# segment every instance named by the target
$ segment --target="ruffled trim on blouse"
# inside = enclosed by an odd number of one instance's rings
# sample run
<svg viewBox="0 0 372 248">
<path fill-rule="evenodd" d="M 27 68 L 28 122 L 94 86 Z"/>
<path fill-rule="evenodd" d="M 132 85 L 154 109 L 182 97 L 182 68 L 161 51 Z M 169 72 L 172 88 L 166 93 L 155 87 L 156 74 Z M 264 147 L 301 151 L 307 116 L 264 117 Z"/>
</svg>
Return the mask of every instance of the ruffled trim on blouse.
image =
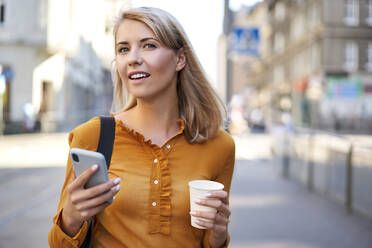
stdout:
<svg viewBox="0 0 372 248">
<path fill-rule="evenodd" d="M 157 145 L 152 143 L 152 140 L 150 139 L 146 141 L 144 136 L 140 133 L 126 126 L 122 120 L 116 119 L 116 122 L 120 129 L 128 133 L 142 144 L 149 146 L 152 150 L 154 154 L 159 161 L 159 165 L 161 178 L 160 201 L 159 203 L 160 215 L 160 219 L 158 219 L 160 227 L 160 232 L 164 234 L 170 234 L 170 228 L 171 206 L 171 178 L 170 171 L 167 160 L 161 148 Z M 177 134 L 173 136 L 170 140 L 179 135 L 183 133 L 185 125 L 183 119 L 178 119 L 177 121 L 178 125 L 179 123 L 180 129 Z"/>
<path fill-rule="evenodd" d="M 126 126 L 122 120 L 118 119 L 115 118 L 116 122 L 117 125 L 123 130 L 128 133 L 141 143 L 149 146 L 154 149 L 158 149 L 161 147 L 157 146 L 159 145 L 153 144 L 151 139 L 145 140 L 145 137 L 140 133 Z M 178 119 L 177 122 L 180 127 L 180 129 L 171 139 L 183 133 L 185 127 L 184 120 L 180 119 Z M 114 117 L 113 113 L 112 115 L 111 113 L 110 115 Z"/>
</svg>

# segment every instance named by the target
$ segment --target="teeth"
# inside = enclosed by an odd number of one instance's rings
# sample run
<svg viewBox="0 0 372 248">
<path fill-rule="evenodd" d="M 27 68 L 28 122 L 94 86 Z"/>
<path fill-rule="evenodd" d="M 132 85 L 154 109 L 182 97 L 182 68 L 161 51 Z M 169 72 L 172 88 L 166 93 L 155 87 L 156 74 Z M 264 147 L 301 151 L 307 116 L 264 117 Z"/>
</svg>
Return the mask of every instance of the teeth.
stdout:
<svg viewBox="0 0 372 248">
<path fill-rule="evenodd" d="M 136 79 L 144 77 L 148 76 L 147 75 L 142 73 L 137 73 L 139 74 L 134 74 L 129 77 L 132 79 Z"/>
</svg>

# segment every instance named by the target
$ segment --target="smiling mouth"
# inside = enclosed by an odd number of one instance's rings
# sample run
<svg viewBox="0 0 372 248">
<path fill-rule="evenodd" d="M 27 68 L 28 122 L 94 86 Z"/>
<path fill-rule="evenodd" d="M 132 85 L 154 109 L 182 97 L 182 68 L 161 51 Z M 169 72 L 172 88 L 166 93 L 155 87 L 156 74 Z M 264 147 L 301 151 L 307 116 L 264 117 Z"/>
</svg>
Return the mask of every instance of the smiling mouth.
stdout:
<svg viewBox="0 0 372 248">
<path fill-rule="evenodd" d="M 135 73 L 130 75 L 129 78 L 129 79 L 134 80 L 136 80 L 146 78 L 150 76 L 150 75 L 151 74 L 142 72 L 140 73 Z"/>
</svg>

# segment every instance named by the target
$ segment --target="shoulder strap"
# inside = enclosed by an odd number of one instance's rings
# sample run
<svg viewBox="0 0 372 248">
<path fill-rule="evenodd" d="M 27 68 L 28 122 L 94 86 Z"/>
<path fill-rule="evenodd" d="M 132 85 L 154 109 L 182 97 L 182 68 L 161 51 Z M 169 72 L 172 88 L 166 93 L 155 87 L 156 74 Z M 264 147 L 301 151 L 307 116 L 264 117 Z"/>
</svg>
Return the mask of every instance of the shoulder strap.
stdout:
<svg viewBox="0 0 372 248">
<path fill-rule="evenodd" d="M 103 154 L 105 158 L 107 166 L 107 168 L 109 168 L 111 160 L 111 156 L 112 154 L 115 135 L 115 118 L 113 117 L 100 116 L 100 134 L 99 141 L 97 149 L 97 152 L 99 152 Z M 83 243 L 79 248 L 90 248 L 91 246 L 93 233 L 94 223 L 94 218 L 92 222 L 89 226 L 89 228 Z"/>
<path fill-rule="evenodd" d="M 106 160 L 107 168 L 109 168 L 111 160 L 111 158 L 115 136 L 115 118 L 110 116 L 100 116 L 100 121 L 101 125 L 100 130 L 99 144 L 98 142 L 97 152 L 99 152 L 103 154 Z"/>
</svg>

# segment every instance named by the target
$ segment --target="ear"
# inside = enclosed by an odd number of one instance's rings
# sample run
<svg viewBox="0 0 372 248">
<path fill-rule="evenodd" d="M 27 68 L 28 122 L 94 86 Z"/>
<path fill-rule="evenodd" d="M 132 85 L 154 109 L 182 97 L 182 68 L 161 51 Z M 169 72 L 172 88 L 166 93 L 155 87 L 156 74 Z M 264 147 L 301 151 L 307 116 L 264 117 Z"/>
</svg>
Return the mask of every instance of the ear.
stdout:
<svg viewBox="0 0 372 248">
<path fill-rule="evenodd" d="M 182 48 L 180 48 L 177 52 L 177 58 L 176 71 L 180 71 L 185 67 L 186 63 L 186 57 L 183 46 Z"/>
</svg>

